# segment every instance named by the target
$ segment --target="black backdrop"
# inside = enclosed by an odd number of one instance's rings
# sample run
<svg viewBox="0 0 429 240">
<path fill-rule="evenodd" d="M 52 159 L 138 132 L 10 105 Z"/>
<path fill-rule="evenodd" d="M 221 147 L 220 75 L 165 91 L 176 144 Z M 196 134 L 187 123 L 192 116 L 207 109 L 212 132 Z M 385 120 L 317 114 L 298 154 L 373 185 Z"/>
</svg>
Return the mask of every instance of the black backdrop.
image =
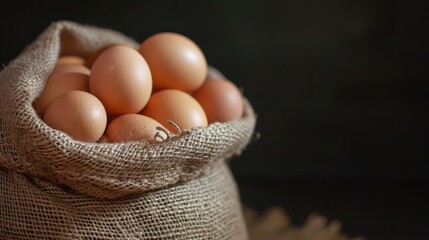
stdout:
<svg viewBox="0 0 429 240">
<path fill-rule="evenodd" d="M 428 3 L 424 1 L 353 0 L 301 1 L 284 0 L 250 1 L 136 1 L 122 0 L 118 1 L 15 1 L 3 6 L 0 15 L 0 63 L 6 65 L 28 44 L 54 20 L 68 20 L 117 30 L 139 41 L 156 32 L 173 31 L 185 34 L 196 42 L 206 54 L 207 60 L 243 89 L 258 115 L 257 131 L 261 134 L 260 140 L 253 142 L 241 156 L 231 161 L 231 169 L 242 187 L 243 201 L 260 208 L 273 204 L 282 204 L 295 215 L 298 222 L 307 214 L 287 207 L 307 207 L 307 211 L 326 210 L 325 215 L 345 219 L 348 232 L 377 236 L 386 236 L 386 232 L 377 233 L 377 223 L 368 219 L 384 220 L 383 216 L 372 215 L 371 211 L 387 205 L 394 209 L 414 205 L 428 182 L 429 138 L 429 30 Z M 335 206 L 315 205 L 311 198 L 324 199 L 332 204 L 333 200 L 325 194 L 358 199 L 343 206 L 344 212 L 334 211 Z M 378 200 L 365 198 L 364 215 L 356 209 L 361 195 L 380 194 Z M 259 181 L 261 190 L 271 185 L 273 197 L 263 197 L 256 186 L 249 187 L 253 181 Z M 405 209 L 401 213 L 418 214 L 423 219 L 428 208 L 422 203 L 423 209 Z M 302 187 L 318 193 L 314 195 L 303 194 Z M 383 197 L 397 200 L 390 205 L 384 203 Z M 410 196 L 398 201 L 397 195 Z M 395 225 L 379 225 L 388 229 Z M 414 229 L 415 236 L 422 233 Z M 328 190 L 320 190 L 320 184 Z M 379 214 L 390 214 L 387 210 Z"/>
</svg>

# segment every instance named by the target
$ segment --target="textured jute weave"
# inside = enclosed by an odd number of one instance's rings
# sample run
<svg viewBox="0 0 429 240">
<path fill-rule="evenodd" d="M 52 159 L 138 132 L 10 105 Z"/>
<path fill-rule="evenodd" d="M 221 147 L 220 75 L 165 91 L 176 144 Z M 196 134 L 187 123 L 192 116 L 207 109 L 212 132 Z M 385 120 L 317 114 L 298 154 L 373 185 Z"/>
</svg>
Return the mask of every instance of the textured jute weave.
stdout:
<svg viewBox="0 0 429 240">
<path fill-rule="evenodd" d="M 40 93 L 59 56 L 70 54 L 85 57 L 100 47 L 110 44 L 127 44 L 137 48 L 138 42 L 116 31 L 67 21 L 59 21 L 53 23 L 0 72 L 0 239 L 248 239 L 236 184 L 226 162 L 246 148 L 254 132 L 256 117 L 249 102 L 245 99 L 245 113 L 242 119 L 225 123 L 215 123 L 206 128 L 193 129 L 162 143 L 150 143 L 143 141 L 117 144 L 103 142 L 95 143 L 86 143 L 74 140 L 67 135 L 46 125 L 37 114 L 33 106 L 34 101 Z"/>
</svg>

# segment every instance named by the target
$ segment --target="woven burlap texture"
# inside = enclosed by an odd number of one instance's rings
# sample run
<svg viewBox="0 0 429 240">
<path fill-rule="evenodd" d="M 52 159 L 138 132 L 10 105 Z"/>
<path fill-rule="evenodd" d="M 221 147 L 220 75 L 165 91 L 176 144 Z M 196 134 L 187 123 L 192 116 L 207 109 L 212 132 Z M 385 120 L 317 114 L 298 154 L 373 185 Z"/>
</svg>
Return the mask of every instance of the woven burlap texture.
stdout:
<svg viewBox="0 0 429 240">
<path fill-rule="evenodd" d="M 245 113 L 242 119 L 225 123 L 215 123 L 206 128 L 193 129 L 162 143 L 150 143 L 143 141 L 124 143 L 86 143 L 74 140 L 67 135 L 46 125 L 37 114 L 33 106 L 34 101 L 40 93 L 59 56 L 70 54 L 86 57 L 100 47 L 110 44 L 125 44 L 138 48 L 138 42 L 114 30 L 67 21 L 58 21 L 53 23 L 0 72 L 0 237 L 18 239 L 247 239 L 246 231 L 235 182 L 228 168 L 226 161 L 245 149 L 252 137 L 256 121 L 256 117 L 249 102 L 245 99 Z"/>
</svg>

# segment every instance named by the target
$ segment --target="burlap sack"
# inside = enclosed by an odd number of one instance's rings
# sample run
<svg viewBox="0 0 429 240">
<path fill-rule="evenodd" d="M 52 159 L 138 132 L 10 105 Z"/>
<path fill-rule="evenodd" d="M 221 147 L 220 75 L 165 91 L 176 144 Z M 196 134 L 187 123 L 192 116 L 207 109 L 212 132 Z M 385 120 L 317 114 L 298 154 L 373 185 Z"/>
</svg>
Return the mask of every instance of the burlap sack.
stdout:
<svg viewBox="0 0 429 240">
<path fill-rule="evenodd" d="M 239 153 L 247 146 L 254 131 L 256 118 L 250 104 L 246 101 L 245 115 L 242 119 L 185 132 L 163 143 L 132 142 L 119 144 L 105 143 L 85 143 L 74 140 L 67 135 L 48 126 L 39 118 L 32 105 L 33 101 L 40 93 L 59 56 L 69 54 L 87 56 L 91 52 L 106 44 L 123 43 L 137 47 L 138 43 L 116 31 L 65 21 L 59 21 L 51 24 L 43 33 L 0 72 L 0 239 L 248 239 L 236 184 L 227 165 L 227 160 Z"/>
</svg>

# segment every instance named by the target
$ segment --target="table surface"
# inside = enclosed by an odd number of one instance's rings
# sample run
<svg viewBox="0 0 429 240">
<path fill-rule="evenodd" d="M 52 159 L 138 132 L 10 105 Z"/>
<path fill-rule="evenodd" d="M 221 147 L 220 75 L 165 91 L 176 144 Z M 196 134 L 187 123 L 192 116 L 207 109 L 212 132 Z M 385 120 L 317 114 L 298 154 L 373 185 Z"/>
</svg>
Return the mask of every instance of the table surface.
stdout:
<svg viewBox="0 0 429 240">
<path fill-rule="evenodd" d="M 311 213 L 318 213 L 326 216 L 328 220 L 339 220 L 342 224 L 342 232 L 351 237 L 363 236 L 370 240 L 394 240 L 398 239 L 405 240 L 422 240 L 429 239 L 429 229 L 427 225 L 429 217 L 429 194 L 427 194 L 429 179 L 346 179 L 338 178 L 324 179 L 268 178 L 236 177 L 243 205 L 262 211 L 274 206 L 281 206 L 291 218 L 293 224 L 301 225 Z"/>
</svg>

